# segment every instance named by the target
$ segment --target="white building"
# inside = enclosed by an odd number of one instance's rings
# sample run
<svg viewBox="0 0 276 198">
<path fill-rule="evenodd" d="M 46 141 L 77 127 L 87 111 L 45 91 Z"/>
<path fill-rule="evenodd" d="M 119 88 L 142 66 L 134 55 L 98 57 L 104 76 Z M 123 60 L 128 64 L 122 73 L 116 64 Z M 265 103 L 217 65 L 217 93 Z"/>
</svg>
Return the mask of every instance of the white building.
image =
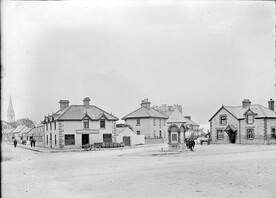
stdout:
<svg viewBox="0 0 276 198">
<path fill-rule="evenodd" d="M 69 105 L 69 100 L 60 100 L 60 109 L 55 113 L 49 116 L 45 116 L 44 123 L 45 131 L 44 129 L 45 137 L 45 146 L 51 148 L 61 149 L 72 148 L 78 148 L 85 144 L 91 144 L 95 142 L 112 142 L 112 134 L 115 130 L 116 126 L 116 121 L 119 119 L 94 105 L 90 105 L 90 100 L 87 96 L 83 101 L 83 105 Z"/>
<path fill-rule="evenodd" d="M 138 136 L 139 134 L 144 135 L 146 139 L 147 138 L 158 138 L 162 139 L 167 138 L 167 132 L 166 121 L 168 117 L 162 113 L 150 107 L 150 103 L 148 99 L 144 99 L 143 101 L 142 99 L 141 107 L 122 118 L 125 122 L 125 124 L 127 124 L 131 126 Z"/>
</svg>

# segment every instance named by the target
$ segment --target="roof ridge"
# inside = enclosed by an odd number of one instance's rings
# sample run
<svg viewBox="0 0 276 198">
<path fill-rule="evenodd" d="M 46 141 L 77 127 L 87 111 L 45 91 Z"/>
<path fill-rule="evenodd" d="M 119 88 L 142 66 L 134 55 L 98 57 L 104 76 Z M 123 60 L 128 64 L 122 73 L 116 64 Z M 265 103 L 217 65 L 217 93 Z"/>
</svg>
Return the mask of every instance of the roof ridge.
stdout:
<svg viewBox="0 0 276 198">
<path fill-rule="evenodd" d="M 93 106 L 102 111 L 104 112 L 102 113 L 105 113 L 117 119 L 118 119 L 118 118 L 110 113 L 106 112 L 106 111 L 100 108 L 95 105 L 90 105 L 88 106 Z"/>
</svg>

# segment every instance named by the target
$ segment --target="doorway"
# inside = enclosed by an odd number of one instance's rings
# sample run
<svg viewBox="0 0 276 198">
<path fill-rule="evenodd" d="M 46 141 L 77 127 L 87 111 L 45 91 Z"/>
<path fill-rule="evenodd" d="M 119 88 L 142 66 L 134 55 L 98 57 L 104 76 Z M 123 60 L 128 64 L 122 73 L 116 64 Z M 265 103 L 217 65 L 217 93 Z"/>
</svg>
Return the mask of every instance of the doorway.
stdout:
<svg viewBox="0 0 276 198">
<path fill-rule="evenodd" d="M 82 145 L 89 144 L 89 134 L 82 134 Z"/>
<path fill-rule="evenodd" d="M 230 143 L 235 144 L 236 142 L 236 134 L 231 128 L 228 132 L 229 139 Z"/>
</svg>

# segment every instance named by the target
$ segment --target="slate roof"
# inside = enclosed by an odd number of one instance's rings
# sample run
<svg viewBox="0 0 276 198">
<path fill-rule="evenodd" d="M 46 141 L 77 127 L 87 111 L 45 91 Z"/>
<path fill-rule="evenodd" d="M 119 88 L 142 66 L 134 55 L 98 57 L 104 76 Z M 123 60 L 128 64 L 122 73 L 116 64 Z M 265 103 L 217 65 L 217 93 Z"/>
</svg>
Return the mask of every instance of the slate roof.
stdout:
<svg viewBox="0 0 276 198">
<path fill-rule="evenodd" d="M 18 134 L 22 135 L 23 133 L 27 133 L 31 131 L 33 129 L 31 128 L 30 128 L 26 126 L 20 131 L 20 133 Z"/>
<path fill-rule="evenodd" d="M 12 132 L 13 133 L 20 133 L 21 131 L 21 129 L 22 131 L 24 127 L 25 129 L 26 125 L 19 125 L 19 126 L 15 128 Z"/>
<path fill-rule="evenodd" d="M 177 123 L 175 122 L 180 123 L 186 123 L 187 121 L 188 120 L 184 118 L 182 114 L 179 110 L 177 107 L 168 119 L 167 122 L 172 122 Z"/>
<path fill-rule="evenodd" d="M 200 126 L 200 125 L 191 120 L 190 120 L 184 117 L 184 119 L 186 119 L 186 125 Z"/>
<path fill-rule="evenodd" d="M 132 134 L 136 134 L 128 127 L 124 127 L 120 128 L 116 128 L 116 134 L 118 135 L 122 133 L 126 130 L 129 130 Z"/>
<path fill-rule="evenodd" d="M 244 113 L 249 109 L 255 113 L 256 114 L 255 118 L 276 118 L 276 113 L 270 109 L 261 105 L 257 104 L 253 104 L 248 107 L 244 108 L 241 106 L 223 106 L 213 115 L 209 121 L 223 108 L 227 110 L 230 113 L 236 118 L 239 119 L 243 119 L 245 118 Z"/>
<path fill-rule="evenodd" d="M 12 129 L 5 129 L 3 130 L 3 134 L 8 134 L 12 132 L 15 128 L 10 128 Z"/>
<path fill-rule="evenodd" d="M 162 118 L 166 119 L 169 117 L 160 112 L 154 109 L 155 108 L 140 107 L 140 108 L 123 117 L 122 120 L 124 120 L 134 118 Z"/>
<path fill-rule="evenodd" d="M 61 111 L 60 110 L 53 115 L 55 120 L 64 120 L 62 121 L 69 120 L 82 120 L 86 114 L 90 119 L 94 120 L 98 120 L 103 116 L 108 120 L 114 120 L 114 121 L 118 120 L 118 118 L 93 105 L 90 105 L 89 108 L 87 108 L 83 105 L 72 105 L 68 107 Z"/>
</svg>

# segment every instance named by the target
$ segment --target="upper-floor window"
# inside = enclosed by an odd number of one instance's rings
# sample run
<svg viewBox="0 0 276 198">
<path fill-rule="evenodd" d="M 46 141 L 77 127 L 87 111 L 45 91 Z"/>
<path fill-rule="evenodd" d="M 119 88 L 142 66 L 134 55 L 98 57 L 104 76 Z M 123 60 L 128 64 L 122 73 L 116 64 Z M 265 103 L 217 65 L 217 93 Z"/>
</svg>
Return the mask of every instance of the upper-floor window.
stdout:
<svg viewBox="0 0 276 198">
<path fill-rule="evenodd" d="M 252 129 L 247 129 L 247 139 L 252 139 L 250 140 L 254 139 L 254 130 Z"/>
<path fill-rule="evenodd" d="M 52 122 L 50 122 L 50 130 L 52 130 Z"/>
<path fill-rule="evenodd" d="M 166 123 L 165 119 L 162 120 L 164 121 L 163 124 L 165 127 L 165 121 Z"/>
<path fill-rule="evenodd" d="M 89 119 L 84 119 L 83 122 L 83 127 L 85 128 L 89 128 Z"/>
<path fill-rule="evenodd" d="M 227 123 L 227 116 L 226 115 L 222 115 L 221 117 L 220 115 L 220 124 L 222 125 L 226 125 Z"/>
<path fill-rule="evenodd" d="M 156 126 L 156 119 L 154 117 L 154 119 L 153 122 L 154 120 L 153 125 Z"/>
<path fill-rule="evenodd" d="M 56 122 L 55 120 L 54 125 L 55 131 L 56 129 Z"/>
<path fill-rule="evenodd" d="M 140 131 L 137 131 L 137 135 L 140 135 Z"/>
<path fill-rule="evenodd" d="M 46 123 L 46 129 L 48 132 L 48 123 Z"/>
<path fill-rule="evenodd" d="M 105 120 L 100 120 L 100 128 L 105 128 Z"/>
<path fill-rule="evenodd" d="M 136 125 L 140 125 L 140 119 L 137 119 L 136 121 Z"/>
<path fill-rule="evenodd" d="M 217 139 L 220 140 L 224 139 L 224 135 L 223 130 L 217 130 Z"/>
<path fill-rule="evenodd" d="M 161 119 L 159 119 L 159 126 L 161 126 Z"/>
<path fill-rule="evenodd" d="M 252 115 L 248 115 L 247 114 L 246 119 L 247 124 L 252 124 L 254 121 L 254 116 Z"/>
</svg>

